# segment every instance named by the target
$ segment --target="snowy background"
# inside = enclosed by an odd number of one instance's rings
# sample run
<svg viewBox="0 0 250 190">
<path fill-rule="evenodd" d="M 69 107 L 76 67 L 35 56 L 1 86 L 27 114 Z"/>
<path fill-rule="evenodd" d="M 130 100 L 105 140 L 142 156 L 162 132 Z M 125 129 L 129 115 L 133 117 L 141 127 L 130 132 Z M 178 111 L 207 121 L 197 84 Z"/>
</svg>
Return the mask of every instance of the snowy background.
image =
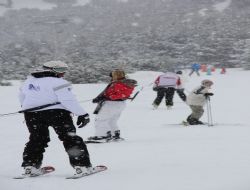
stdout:
<svg viewBox="0 0 250 190">
<path fill-rule="evenodd" d="M 127 106 L 119 121 L 122 136 L 126 139 L 124 142 L 103 144 L 88 144 L 93 165 L 103 164 L 110 168 L 105 172 L 76 180 L 68 180 L 64 178 L 74 173 L 68 162 L 68 158 L 61 143 L 57 138 L 53 130 L 51 130 L 51 140 L 45 154 L 43 165 L 51 165 L 57 168 L 55 172 L 42 177 L 19 180 L 11 179 L 22 172 L 21 164 L 23 147 L 28 137 L 28 132 L 25 126 L 22 114 L 5 117 L 1 117 L 0 148 L 1 152 L 0 161 L 0 182 L 2 190 L 43 190 L 47 189 L 62 190 L 77 190 L 81 189 L 102 190 L 167 190 L 250 190 L 250 152 L 249 148 L 250 142 L 249 133 L 250 135 L 249 99 L 250 91 L 248 87 L 250 80 L 250 72 L 239 69 L 228 69 L 225 75 L 219 74 L 219 69 L 210 76 L 203 73 L 201 77 L 194 75 L 186 79 L 186 92 L 190 91 L 198 85 L 202 79 L 210 79 L 215 82 L 212 90 L 215 94 L 211 100 L 213 118 L 215 126 L 211 127 L 205 126 L 196 126 L 184 127 L 178 124 L 190 114 L 189 108 L 176 94 L 174 100 L 174 106 L 171 110 L 167 110 L 163 102 L 158 110 L 153 110 L 151 105 L 156 95 L 150 84 L 159 73 L 151 72 L 137 72 L 129 76 L 135 78 L 144 89 L 133 102 L 128 101 Z M 94 117 L 92 113 L 95 107 L 90 101 L 84 102 L 93 98 L 103 89 L 106 84 L 79 84 L 74 86 L 74 92 L 81 104 L 91 115 L 91 123 L 84 128 L 77 130 L 78 134 L 85 139 L 94 134 Z M 16 112 L 20 109 L 17 96 L 19 86 L 19 82 L 15 82 L 13 86 L 5 87 L 0 87 L 0 113 Z M 206 112 L 201 120 L 207 121 Z"/>
<path fill-rule="evenodd" d="M 70 67 L 71 73 L 65 77 L 76 84 L 106 82 L 108 81 L 108 73 L 115 68 L 121 68 L 131 73 L 144 70 L 159 71 L 173 70 L 177 67 L 189 68 L 192 63 L 209 64 L 219 67 L 243 67 L 250 64 L 250 0 L 244 0 L 0 0 L 0 80 L 23 80 L 31 69 L 35 68 L 43 62 L 57 59 L 67 62 Z"/>
</svg>

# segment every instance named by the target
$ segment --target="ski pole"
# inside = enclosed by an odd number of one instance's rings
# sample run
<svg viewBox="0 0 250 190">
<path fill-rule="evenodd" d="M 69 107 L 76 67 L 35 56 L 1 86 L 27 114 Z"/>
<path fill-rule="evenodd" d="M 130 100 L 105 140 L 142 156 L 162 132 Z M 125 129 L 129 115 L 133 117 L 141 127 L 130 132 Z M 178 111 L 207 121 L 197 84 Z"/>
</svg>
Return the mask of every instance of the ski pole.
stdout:
<svg viewBox="0 0 250 190">
<path fill-rule="evenodd" d="M 136 97 L 143 89 L 144 87 L 142 85 L 141 89 L 140 89 L 135 93 L 133 97 L 129 98 L 132 102 Z"/>
<path fill-rule="evenodd" d="M 60 102 L 54 102 L 56 103 L 47 104 L 31 108 L 27 108 L 29 109 L 22 110 L 15 112 L 3 114 L 0 114 L 0 116 L 5 116 L 12 115 L 16 114 L 21 113 L 32 111 L 40 110 L 41 109 L 55 105 L 60 104 Z"/>
<path fill-rule="evenodd" d="M 130 101 L 133 101 L 139 93 L 141 91 L 137 91 L 133 97 L 128 99 L 132 100 Z"/>
<path fill-rule="evenodd" d="M 213 126 L 212 114 L 211 107 L 210 97 L 209 96 L 206 98 L 207 102 L 207 112 L 208 122 L 208 126 Z"/>
</svg>

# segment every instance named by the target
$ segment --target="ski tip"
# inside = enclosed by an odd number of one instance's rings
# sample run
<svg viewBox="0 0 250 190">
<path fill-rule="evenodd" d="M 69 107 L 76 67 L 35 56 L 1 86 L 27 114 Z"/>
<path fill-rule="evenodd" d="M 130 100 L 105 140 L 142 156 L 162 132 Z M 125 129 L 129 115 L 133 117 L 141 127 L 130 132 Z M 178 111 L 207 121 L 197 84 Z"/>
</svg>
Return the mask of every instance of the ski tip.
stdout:
<svg viewBox="0 0 250 190">
<path fill-rule="evenodd" d="M 103 169 L 104 170 L 108 169 L 108 167 L 104 165 L 98 165 L 93 168 L 96 168 Z"/>
<path fill-rule="evenodd" d="M 182 121 L 182 123 L 184 126 L 188 126 L 190 124 L 186 121 Z"/>
<path fill-rule="evenodd" d="M 22 176 L 17 176 L 12 178 L 13 179 L 23 179 L 27 177 Z"/>
<path fill-rule="evenodd" d="M 41 168 L 43 169 L 42 170 L 46 171 L 47 172 L 51 172 L 55 171 L 55 168 L 52 166 L 45 166 Z"/>
</svg>

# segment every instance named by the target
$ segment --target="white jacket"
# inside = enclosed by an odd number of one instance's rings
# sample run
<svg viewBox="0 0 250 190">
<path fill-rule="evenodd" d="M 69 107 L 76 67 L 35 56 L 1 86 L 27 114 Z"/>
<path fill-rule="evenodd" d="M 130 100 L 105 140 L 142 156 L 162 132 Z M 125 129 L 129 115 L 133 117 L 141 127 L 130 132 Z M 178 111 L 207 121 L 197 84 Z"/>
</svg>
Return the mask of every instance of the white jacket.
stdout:
<svg viewBox="0 0 250 190">
<path fill-rule="evenodd" d="M 67 81 L 61 78 L 51 77 L 36 78 L 32 76 L 29 76 L 20 89 L 19 95 L 19 99 L 23 110 L 43 105 L 58 102 L 62 103 L 61 104 L 56 105 L 41 109 L 41 110 L 56 109 L 62 109 L 67 110 L 76 115 L 82 115 L 86 114 L 86 111 L 80 106 L 72 92 L 71 93 L 72 88 L 71 84 Z"/>
<path fill-rule="evenodd" d="M 209 88 L 202 86 L 200 86 L 196 88 L 187 96 L 187 104 L 189 105 L 204 106 L 206 102 L 206 96 L 205 98 L 204 94 L 209 92 Z"/>
</svg>

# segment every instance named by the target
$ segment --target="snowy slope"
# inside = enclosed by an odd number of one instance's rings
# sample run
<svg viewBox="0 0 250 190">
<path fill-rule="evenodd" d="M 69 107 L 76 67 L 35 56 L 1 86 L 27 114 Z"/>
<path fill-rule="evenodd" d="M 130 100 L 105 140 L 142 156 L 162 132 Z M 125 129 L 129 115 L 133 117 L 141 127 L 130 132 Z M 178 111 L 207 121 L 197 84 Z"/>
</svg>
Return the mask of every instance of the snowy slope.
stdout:
<svg viewBox="0 0 250 190">
<path fill-rule="evenodd" d="M 202 79 L 207 78 L 211 79 L 216 83 L 213 87 L 212 107 L 213 119 L 216 124 L 214 127 L 200 126 L 185 127 L 177 125 L 191 112 L 176 94 L 174 107 L 171 111 L 166 109 L 163 104 L 156 110 L 152 110 L 151 104 L 156 95 L 151 88 L 150 84 L 159 73 L 149 72 L 138 72 L 129 76 L 137 79 L 144 88 L 133 102 L 127 102 L 127 106 L 119 122 L 122 134 L 126 141 L 118 143 L 100 144 L 92 144 L 88 146 L 93 164 L 104 164 L 108 166 L 109 171 L 77 180 L 66 180 L 65 177 L 72 174 L 73 170 L 69 165 L 66 154 L 61 143 L 57 138 L 55 134 L 51 129 L 51 141 L 44 157 L 44 165 L 53 165 L 57 170 L 53 173 L 43 177 L 21 180 L 11 179 L 22 172 L 21 162 L 23 147 L 29 136 L 21 114 L 7 117 L 0 117 L 1 128 L 0 137 L 0 148 L 1 152 L 0 163 L 0 182 L 2 190 L 41 190 L 47 189 L 62 190 L 86 189 L 97 190 L 168 190 L 250 190 L 250 152 L 249 148 L 250 142 L 249 133 L 250 135 L 249 99 L 250 89 L 246 88 L 250 80 L 250 72 L 239 69 L 233 69 L 223 76 L 217 71 L 212 76 L 208 76 L 203 73 L 201 77 L 195 76 L 189 77 L 186 86 L 188 92 L 199 84 Z M 94 97 L 104 88 L 105 84 L 74 85 L 74 92 L 86 110 L 91 113 L 96 106 L 89 101 L 83 102 Z M 17 97 L 18 85 L 10 87 L 1 87 L 0 100 L 0 113 L 7 113 L 19 110 Z M 78 130 L 78 134 L 85 138 L 93 134 L 94 115 L 91 114 L 91 122 L 87 127 Z M 206 121 L 206 112 L 201 120 Z"/>
</svg>

